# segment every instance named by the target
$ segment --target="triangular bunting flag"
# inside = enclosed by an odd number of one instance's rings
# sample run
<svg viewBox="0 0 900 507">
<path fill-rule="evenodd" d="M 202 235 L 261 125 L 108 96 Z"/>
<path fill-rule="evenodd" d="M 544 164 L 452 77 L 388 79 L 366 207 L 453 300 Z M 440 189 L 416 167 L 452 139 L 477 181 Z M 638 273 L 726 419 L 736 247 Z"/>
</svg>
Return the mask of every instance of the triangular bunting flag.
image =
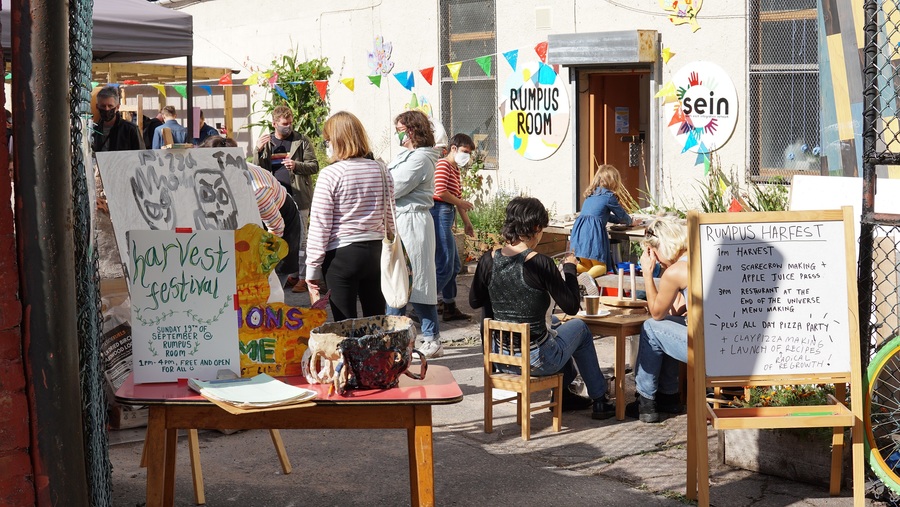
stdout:
<svg viewBox="0 0 900 507">
<path fill-rule="evenodd" d="M 254 85 L 258 84 L 260 73 L 256 72 L 254 72 L 241 84 L 246 85 Z"/>
<path fill-rule="evenodd" d="M 488 55 L 475 58 L 476 63 L 479 65 L 484 72 L 486 76 L 491 76 L 491 55 Z"/>
<path fill-rule="evenodd" d="M 268 82 L 269 86 L 273 86 L 277 83 L 278 79 L 278 75 L 279 74 L 275 73 L 269 77 L 268 78 Z"/>
<path fill-rule="evenodd" d="M 210 95 L 212 95 L 212 89 L 210 85 L 200 85 L 199 87 L 205 91 Z"/>
<path fill-rule="evenodd" d="M 354 91 L 355 85 L 355 78 L 350 77 L 352 78 L 344 78 L 340 80 L 341 83 L 351 91 Z"/>
<path fill-rule="evenodd" d="M 419 71 L 423 77 L 429 85 L 432 85 L 433 77 L 434 67 L 429 67 L 431 68 L 421 69 Z"/>
<path fill-rule="evenodd" d="M 380 88 L 381 81 L 382 77 L 381 75 L 369 75 L 368 78 L 373 85 Z"/>
<path fill-rule="evenodd" d="M 100 83 L 95 81 L 92 81 L 91 84 L 92 89 L 98 87 Z M 6 80 L 12 79 L 11 78 L 11 74 L 7 74 Z"/>
<path fill-rule="evenodd" d="M 458 79 L 462 63 L 461 61 L 454 62 L 448 63 L 446 65 L 455 84 L 458 80 Z"/>
<path fill-rule="evenodd" d="M 321 98 L 324 102 L 326 100 L 327 86 L 328 83 L 327 80 L 317 80 L 313 82 L 316 87 Z"/>
<path fill-rule="evenodd" d="M 535 50 L 537 54 L 540 58 L 542 62 L 546 63 L 548 47 L 548 43 L 549 42 L 545 41 L 540 43 L 535 46 Z"/>
<path fill-rule="evenodd" d="M 551 85 L 555 82 L 557 75 L 550 66 L 541 63 L 539 64 L 538 79 L 538 85 Z"/>
<path fill-rule="evenodd" d="M 508 63 L 515 72 L 517 64 L 518 49 L 509 51 L 502 53 Z"/>
<path fill-rule="evenodd" d="M 160 84 L 152 84 L 151 86 L 157 90 L 159 94 L 161 94 L 164 99 L 168 96 L 166 94 L 164 85 Z"/>
<path fill-rule="evenodd" d="M 697 165 L 704 164 L 707 157 L 707 156 L 704 150 L 703 144 L 701 142 L 700 149 L 695 160 L 695 165 Z"/>
<path fill-rule="evenodd" d="M 669 61 L 676 53 L 672 52 L 670 48 L 668 47 L 662 49 L 661 54 L 664 62 L 666 65 Z"/>
<path fill-rule="evenodd" d="M 124 80 L 122 84 L 127 85 L 135 85 L 139 84 L 139 81 L 135 80 Z"/>
<path fill-rule="evenodd" d="M 739 201 L 735 198 L 733 198 L 728 210 L 730 212 L 739 212 L 743 211 L 743 207 Z"/>
<path fill-rule="evenodd" d="M 273 87 L 276 93 L 286 100 L 290 100 L 285 92 L 278 84 L 274 84 Z"/>
<path fill-rule="evenodd" d="M 182 97 L 187 98 L 186 85 L 172 85 L 172 86 Z"/>
<path fill-rule="evenodd" d="M 402 72 L 393 74 L 394 76 L 403 87 L 409 91 L 411 91 L 414 85 L 414 75 L 409 71 Z"/>
<path fill-rule="evenodd" d="M 219 78 L 218 83 L 220 85 L 233 85 L 232 80 L 230 74 L 224 74 L 223 76 Z"/>
<path fill-rule="evenodd" d="M 687 152 L 690 149 L 698 144 L 698 139 L 694 134 L 695 130 L 691 130 L 688 134 L 682 152 L 683 153 Z"/>
<path fill-rule="evenodd" d="M 664 84 L 654 96 L 656 98 L 664 97 L 670 94 L 675 94 L 675 88 L 673 82 L 670 81 Z"/>
<path fill-rule="evenodd" d="M 290 81 L 286 83 L 290 85 L 297 85 L 307 83 L 307 81 Z"/>
<path fill-rule="evenodd" d="M 5 76 L 5 80 L 11 80 L 12 75 L 10 74 L 12 73 L 6 73 Z M 93 84 L 96 82 L 92 82 L 92 86 L 96 87 L 97 86 Z"/>
<path fill-rule="evenodd" d="M 707 156 L 704 160 L 704 175 L 708 175 L 710 171 L 711 167 L 711 159 Z"/>
<path fill-rule="evenodd" d="M 115 88 L 119 88 L 120 85 L 117 83 L 109 83 L 106 85 Z"/>
</svg>

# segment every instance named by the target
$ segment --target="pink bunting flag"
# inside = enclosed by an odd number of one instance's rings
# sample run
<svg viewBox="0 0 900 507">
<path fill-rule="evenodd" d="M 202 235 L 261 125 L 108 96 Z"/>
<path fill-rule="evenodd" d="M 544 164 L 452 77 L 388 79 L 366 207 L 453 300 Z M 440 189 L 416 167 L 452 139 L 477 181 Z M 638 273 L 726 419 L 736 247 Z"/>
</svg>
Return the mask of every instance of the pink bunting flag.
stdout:
<svg viewBox="0 0 900 507">
<path fill-rule="evenodd" d="M 535 50 L 540 59 L 544 63 L 546 63 L 547 59 L 548 43 L 549 42 L 545 41 L 540 43 L 535 46 Z"/>
<path fill-rule="evenodd" d="M 429 85 L 432 85 L 433 77 L 434 67 L 429 67 L 431 68 L 421 69 L 420 71 L 421 75 L 422 75 Z"/>
<path fill-rule="evenodd" d="M 324 101 L 326 100 L 327 86 L 328 83 L 327 80 L 315 80 L 314 83 L 322 100 Z"/>
</svg>

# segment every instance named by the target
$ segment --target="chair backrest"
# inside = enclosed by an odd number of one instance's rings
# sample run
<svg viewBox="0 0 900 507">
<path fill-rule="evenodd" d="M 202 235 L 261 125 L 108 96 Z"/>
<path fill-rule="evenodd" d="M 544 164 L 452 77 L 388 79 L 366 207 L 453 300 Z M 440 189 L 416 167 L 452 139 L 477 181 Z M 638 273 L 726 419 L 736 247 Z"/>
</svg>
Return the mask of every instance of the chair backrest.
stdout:
<svg viewBox="0 0 900 507">
<path fill-rule="evenodd" d="M 484 319 L 484 346 L 485 364 L 488 371 L 493 371 L 492 364 L 498 364 L 520 367 L 523 376 L 530 377 L 530 327 L 528 323 L 514 323 L 488 319 Z M 519 338 L 521 356 L 514 356 L 514 338 Z M 498 350 L 495 352 L 492 345 L 496 342 Z"/>
</svg>

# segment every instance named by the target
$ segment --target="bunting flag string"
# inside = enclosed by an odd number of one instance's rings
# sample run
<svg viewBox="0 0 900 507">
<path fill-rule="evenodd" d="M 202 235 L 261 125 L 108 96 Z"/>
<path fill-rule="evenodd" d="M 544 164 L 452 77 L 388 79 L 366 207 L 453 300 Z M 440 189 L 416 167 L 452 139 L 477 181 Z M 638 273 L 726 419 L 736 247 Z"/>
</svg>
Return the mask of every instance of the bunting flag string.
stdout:
<svg viewBox="0 0 900 507">
<path fill-rule="evenodd" d="M 314 84 L 322 100 L 326 99 L 328 88 L 328 80 L 279 81 L 279 75 L 270 71 L 264 72 L 255 70 L 241 82 L 245 86 L 267 86 L 274 93 L 287 100 L 288 95 L 284 87 L 290 85 Z M 471 61 L 476 63 L 486 76 L 492 76 L 492 57 L 502 56 L 514 72 L 517 68 L 520 48 L 507 51 L 489 54 L 443 64 L 447 69 L 454 83 L 458 83 L 463 64 Z M 108 83 L 107 86 L 152 86 L 165 98 L 167 85 L 171 87 L 182 97 L 187 97 L 186 83 L 173 84 L 165 83 L 143 83 L 133 80 L 126 80 L 119 83 Z M 542 73 L 559 72 L 559 65 L 547 66 L 548 41 L 543 41 L 534 46 L 534 50 L 544 65 L 542 69 Z M 399 85 L 411 92 L 415 86 L 415 71 L 392 72 Z M 194 84 L 210 95 L 214 94 L 211 86 L 235 86 L 231 74 L 226 73 L 217 79 L 212 79 L 216 84 Z M 429 86 L 433 86 L 435 66 L 418 69 L 418 72 Z M 344 77 L 335 79 L 351 92 L 355 92 L 355 77 Z M 371 84 L 381 88 L 383 74 L 366 76 Z M 657 97 L 664 96 L 668 103 L 674 94 L 664 86 Z M 101 86 L 100 82 L 92 82 L 93 87 Z M 8 72 L 5 79 L 9 80 L 11 77 Z"/>
</svg>

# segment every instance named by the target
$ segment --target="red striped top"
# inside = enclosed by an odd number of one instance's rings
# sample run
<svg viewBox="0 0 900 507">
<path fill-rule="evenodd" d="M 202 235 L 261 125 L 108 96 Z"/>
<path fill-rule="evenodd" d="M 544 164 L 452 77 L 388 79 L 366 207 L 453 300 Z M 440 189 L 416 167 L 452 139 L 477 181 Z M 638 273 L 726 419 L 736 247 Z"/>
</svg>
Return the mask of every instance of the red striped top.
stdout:
<svg viewBox="0 0 900 507">
<path fill-rule="evenodd" d="M 438 197 L 440 193 L 447 192 L 458 198 L 462 198 L 460 181 L 461 177 L 460 171 L 458 167 L 454 167 L 450 162 L 445 159 L 440 159 L 437 163 L 435 169 L 435 181 L 434 200 L 443 201 Z"/>
<path fill-rule="evenodd" d="M 259 210 L 261 218 L 269 231 L 279 237 L 283 236 L 285 228 L 285 223 L 279 211 L 287 196 L 285 188 L 270 172 L 252 164 L 247 164 L 250 176 L 250 182 Z"/>
</svg>

